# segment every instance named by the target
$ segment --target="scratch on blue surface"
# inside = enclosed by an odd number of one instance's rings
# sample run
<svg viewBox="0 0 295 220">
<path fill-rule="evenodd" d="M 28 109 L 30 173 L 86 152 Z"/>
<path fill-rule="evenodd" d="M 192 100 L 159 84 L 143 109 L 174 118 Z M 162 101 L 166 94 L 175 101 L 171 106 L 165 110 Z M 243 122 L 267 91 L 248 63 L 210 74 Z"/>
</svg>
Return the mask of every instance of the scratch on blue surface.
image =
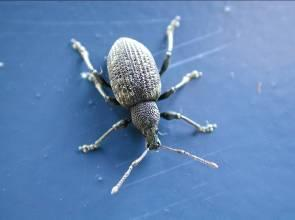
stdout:
<svg viewBox="0 0 295 220">
<path fill-rule="evenodd" d="M 205 186 L 209 183 L 207 182 L 203 182 L 201 183 L 196 185 L 192 187 L 192 190 L 194 190 Z"/>
<path fill-rule="evenodd" d="M 177 201 L 170 203 L 161 208 L 151 212 L 147 212 L 141 215 L 137 216 L 133 218 L 130 219 L 135 220 L 136 220 L 144 218 L 148 218 L 155 215 L 159 213 L 175 206 L 179 206 L 181 204 L 185 203 L 194 199 L 198 197 L 201 194 L 197 194 L 197 195 L 187 198 Z M 204 182 L 204 183 L 199 184 L 195 187 L 192 188 L 195 188 L 191 190 L 194 190 L 198 188 L 203 187 L 208 184 Z M 204 200 L 212 198 L 216 196 L 218 196 L 222 194 L 223 193 L 216 193 L 209 198 L 209 197 L 206 197 Z"/>
<path fill-rule="evenodd" d="M 143 218 L 147 218 L 155 215 L 168 208 L 170 208 L 181 204 L 189 201 L 195 198 L 185 198 L 187 199 L 183 199 L 169 204 L 165 206 L 160 209 L 158 209 L 152 212 L 147 212 L 141 215 L 137 216 L 133 218 L 130 219 L 134 220 L 138 220 Z"/>
<path fill-rule="evenodd" d="M 214 54 L 223 50 L 229 46 L 230 44 L 231 43 L 226 43 L 214 48 L 203 52 L 196 55 L 179 61 L 171 65 L 170 68 L 171 69 L 184 64 L 189 62 L 204 58 L 205 57 Z"/>
<path fill-rule="evenodd" d="M 116 24 L 116 25 L 123 24 L 147 24 L 162 23 L 166 23 L 168 24 L 171 19 L 149 19 L 141 20 L 136 19 L 132 20 L 123 20 L 103 21 L 91 20 L 85 21 L 59 21 L 61 20 L 53 21 L 45 21 L 25 20 L 12 20 L 8 22 L 5 21 L 5 23 L 16 24 L 35 25 L 52 25 L 56 26 L 79 25 L 97 25 Z M 0 23 L 4 23 L 4 21 L 0 21 Z"/>
<path fill-rule="evenodd" d="M 208 38 L 216 35 L 222 32 L 224 30 L 221 28 L 218 29 L 212 32 L 210 32 L 204 35 L 198 36 L 189 40 L 175 45 L 173 49 L 175 50 L 176 49 L 184 47 L 196 42 L 204 40 Z M 156 56 L 167 50 L 165 49 L 158 51 L 153 53 L 153 56 Z"/>
<path fill-rule="evenodd" d="M 134 220 L 138 220 L 144 218 L 148 218 L 168 209 L 175 206 L 179 206 L 180 204 L 185 203 L 192 200 L 197 198 L 200 194 L 196 194 L 198 195 L 188 198 L 184 199 L 174 202 L 168 204 L 161 208 L 151 212 L 147 212 L 141 215 L 137 216 L 133 218 L 130 219 Z M 216 193 L 203 199 L 201 199 L 201 201 L 205 201 L 207 202 L 211 200 L 211 199 L 222 195 L 226 193 L 226 191 L 223 191 Z M 195 189 L 202 187 L 208 184 L 206 183 L 200 183 L 202 184 L 198 184 L 195 188 L 193 187 Z"/>
<path fill-rule="evenodd" d="M 212 199 L 213 198 L 217 197 L 226 193 L 226 191 L 223 191 L 219 192 L 205 198 L 204 201 L 208 201 Z"/>
</svg>

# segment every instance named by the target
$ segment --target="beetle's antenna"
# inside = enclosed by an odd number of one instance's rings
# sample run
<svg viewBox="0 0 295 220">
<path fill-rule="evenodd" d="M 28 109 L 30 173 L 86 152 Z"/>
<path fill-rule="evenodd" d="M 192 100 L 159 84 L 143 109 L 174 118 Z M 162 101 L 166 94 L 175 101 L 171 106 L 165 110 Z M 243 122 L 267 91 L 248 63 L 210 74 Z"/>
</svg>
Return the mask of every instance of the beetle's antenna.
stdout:
<svg viewBox="0 0 295 220">
<path fill-rule="evenodd" d="M 183 154 L 193 159 L 194 160 L 198 161 L 212 168 L 216 168 L 215 169 L 219 168 L 219 167 L 216 163 L 209 161 L 206 160 L 190 153 L 182 149 L 174 148 L 168 146 L 162 145 L 161 146 L 162 148 L 178 153 Z"/>
<path fill-rule="evenodd" d="M 131 173 L 134 167 L 136 167 L 145 157 L 149 151 L 149 148 L 146 148 L 144 152 L 143 151 L 142 155 L 132 162 L 128 169 L 124 174 L 117 184 L 112 188 L 111 194 L 114 194 L 118 192 L 125 181 L 129 176 Z"/>
</svg>

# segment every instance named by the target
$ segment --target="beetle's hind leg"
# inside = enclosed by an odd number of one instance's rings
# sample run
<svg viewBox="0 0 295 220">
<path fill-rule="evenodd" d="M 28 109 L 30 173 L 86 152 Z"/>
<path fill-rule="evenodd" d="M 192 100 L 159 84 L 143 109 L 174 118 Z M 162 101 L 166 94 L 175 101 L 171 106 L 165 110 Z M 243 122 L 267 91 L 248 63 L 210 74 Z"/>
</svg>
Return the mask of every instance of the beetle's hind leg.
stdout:
<svg viewBox="0 0 295 220">
<path fill-rule="evenodd" d="M 159 115 L 163 118 L 167 120 L 179 119 L 182 120 L 196 128 L 198 132 L 204 133 L 208 133 L 213 132 L 216 127 L 217 129 L 217 124 L 212 124 L 208 123 L 204 126 L 201 125 L 187 117 L 179 113 L 175 112 L 163 112 Z"/>
<path fill-rule="evenodd" d="M 100 143 L 112 132 L 118 130 L 116 129 L 125 128 L 129 125 L 129 123 L 132 121 L 128 119 L 123 119 L 112 125 L 112 127 L 106 131 L 103 135 L 96 140 L 94 144 L 84 145 L 80 146 L 79 149 L 81 151 L 85 153 L 90 152 L 88 151 L 93 151 L 99 148 L 100 147 Z"/>
<path fill-rule="evenodd" d="M 202 72 L 199 72 L 195 70 L 190 73 L 186 74 L 179 83 L 172 87 L 168 90 L 166 92 L 162 93 L 158 99 L 159 101 L 165 99 L 169 97 L 192 80 L 192 79 L 196 79 L 201 77 L 202 76 Z"/>
<path fill-rule="evenodd" d="M 89 80 L 91 82 L 93 82 L 96 88 L 100 94 L 105 100 L 105 101 L 116 105 L 120 105 L 119 104 L 115 98 L 107 95 L 104 90 L 104 87 L 110 87 L 109 83 L 104 79 L 102 75 L 102 71 L 98 72 L 93 66 L 90 60 L 88 51 L 87 50 L 80 42 L 74 39 L 71 40 L 73 49 L 77 50 L 77 51 L 80 55 L 84 61 L 88 69 L 88 73 L 83 73 L 81 74 L 82 78 Z"/>
<path fill-rule="evenodd" d="M 168 43 L 166 54 L 162 65 L 159 74 L 161 75 L 166 71 L 169 65 L 171 56 L 172 56 L 173 46 L 173 42 L 174 32 L 177 27 L 179 27 L 180 23 L 180 16 L 176 16 L 171 22 L 168 26 L 166 31 L 167 39 L 167 45 Z"/>
</svg>

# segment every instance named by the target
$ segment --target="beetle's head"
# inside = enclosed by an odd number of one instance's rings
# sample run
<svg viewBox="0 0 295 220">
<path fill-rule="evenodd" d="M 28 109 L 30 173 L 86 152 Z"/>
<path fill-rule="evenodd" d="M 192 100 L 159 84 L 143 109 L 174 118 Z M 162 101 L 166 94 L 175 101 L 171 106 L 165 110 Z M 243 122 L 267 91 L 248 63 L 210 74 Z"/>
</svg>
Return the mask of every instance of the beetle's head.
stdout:
<svg viewBox="0 0 295 220">
<path fill-rule="evenodd" d="M 157 134 L 158 133 L 152 132 L 146 136 L 147 146 L 150 150 L 155 150 L 157 149 L 161 146 L 161 142 Z"/>
<path fill-rule="evenodd" d="M 159 110 L 155 102 L 143 102 L 134 106 L 129 110 L 131 110 L 131 114 L 132 122 L 136 128 L 140 130 L 143 135 L 145 136 L 148 146 L 149 149 L 157 149 L 161 144 L 157 134 L 160 115 Z"/>
<path fill-rule="evenodd" d="M 159 138 L 158 139 L 157 130 L 151 129 L 147 131 L 145 136 L 146 138 L 147 143 L 147 147 L 151 150 L 153 150 L 159 148 L 161 146 L 161 142 Z"/>
</svg>

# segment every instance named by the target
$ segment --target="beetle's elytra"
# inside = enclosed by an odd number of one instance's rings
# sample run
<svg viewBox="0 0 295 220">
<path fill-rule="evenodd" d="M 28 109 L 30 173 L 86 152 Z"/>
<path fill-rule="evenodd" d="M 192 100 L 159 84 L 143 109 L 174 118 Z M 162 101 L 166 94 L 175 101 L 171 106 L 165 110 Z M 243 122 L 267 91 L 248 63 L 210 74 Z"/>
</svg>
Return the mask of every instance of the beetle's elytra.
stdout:
<svg viewBox="0 0 295 220">
<path fill-rule="evenodd" d="M 155 101 L 159 98 L 161 90 L 161 82 L 159 73 L 153 57 L 149 50 L 142 44 L 135 40 L 128 38 L 119 38 L 113 45 L 109 53 L 107 60 L 107 64 L 110 81 L 116 100 L 123 106 L 129 108 L 139 103 L 147 101 Z"/>
<path fill-rule="evenodd" d="M 199 78 L 203 74 L 195 70 L 185 75 L 181 81 L 166 92 L 161 93 L 161 76 L 168 68 L 173 48 L 173 37 L 175 28 L 179 26 L 180 18 L 178 15 L 167 27 L 168 48 L 162 65 L 159 72 L 155 61 L 150 51 L 142 44 L 137 41 L 130 38 L 120 38 L 115 42 L 111 48 L 107 58 L 107 65 L 110 82 L 110 84 L 103 78 L 102 73 L 97 71 L 90 62 L 88 51 L 79 41 L 72 39 L 72 47 L 78 51 L 85 63 L 88 69 L 88 73 L 83 73 L 82 77 L 92 82 L 106 102 L 121 106 L 130 110 L 130 116 L 117 122 L 108 130 L 93 144 L 80 146 L 78 149 L 85 153 L 99 148 L 100 144 L 111 132 L 121 128 L 127 127 L 131 122 L 144 136 L 146 140 L 146 149 L 140 157 L 133 161 L 123 176 L 113 188 L 111 192 L 113 194 L 117 192 L 130 174 L 133 168 L 139 164 L 150 150 L 159 149 L 165 149 L 186 155 L 213 168 L 218 168 L 217 164 L 198 157 L 184 150 L 162 145 L 158 137 L 158 126 L 160 117 L 167 120 L 180 119 L 195 127 L 198 131 L 204 133 L 211 132 L 218 126 L 215 124 L 209 124 L 202 126 L 182 114 L 174 112 L 160 112 L 156 102 L 167 98 L 193 79 Z M 114 97 L 108 96 L 104 90 L 108 87 L 114 92 Z"/>
</svg>

